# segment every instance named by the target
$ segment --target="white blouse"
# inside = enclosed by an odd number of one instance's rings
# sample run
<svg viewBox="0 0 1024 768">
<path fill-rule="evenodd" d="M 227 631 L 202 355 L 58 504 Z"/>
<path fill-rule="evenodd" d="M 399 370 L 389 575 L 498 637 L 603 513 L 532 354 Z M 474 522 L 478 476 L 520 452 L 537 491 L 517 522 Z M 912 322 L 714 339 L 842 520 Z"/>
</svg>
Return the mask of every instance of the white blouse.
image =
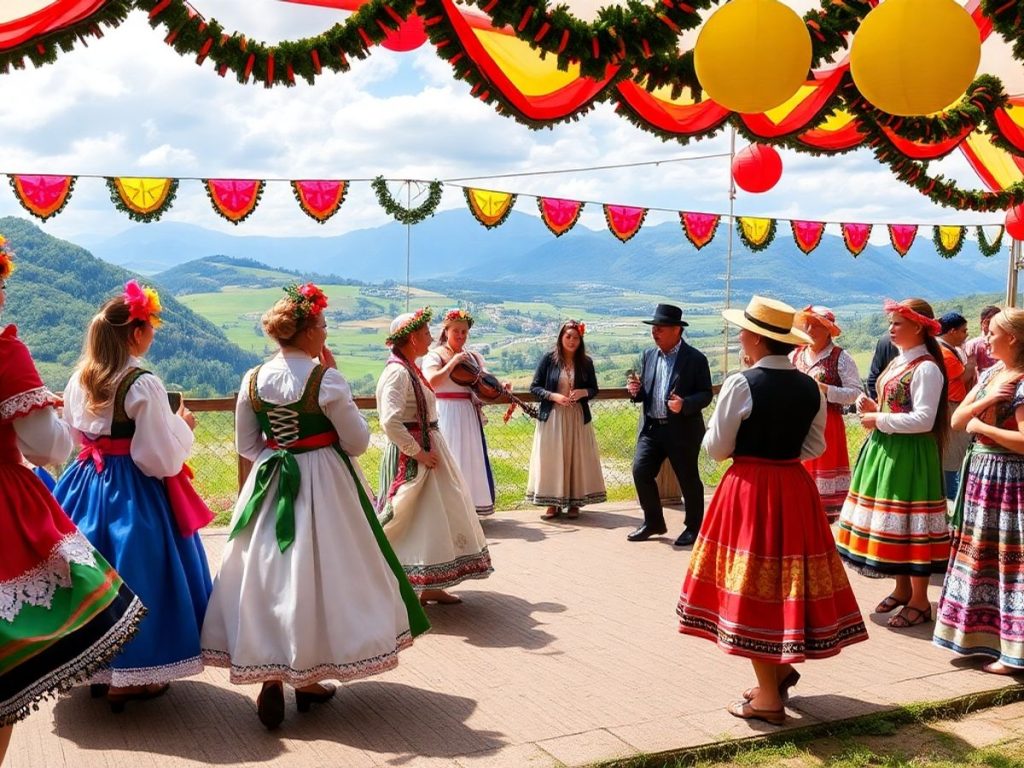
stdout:
<svg viewBox="0 0 1024 768">
<path fill-rule="evenodd" d="M 716 461 L 722 461 L 732 456 L 735 449 L 736 437 L 742 422 L 750 416 L 753 406 L 752 395 L 746 378 L 739 372 L 728 377 L 723 384 L 713 413 L 702 441 L 702 446 Z M 825 428 L 827 417 L 827 406 L 824 396 L 820 394 L 819 407 L 801 449 L 800 460 L 809 459 L 821 455 L 825 449 Z M 769 355 L 759 360 L 751 367 L 784 370 L 796 370 L 791 361 L 785 355 Z"/>
<path fill-rule="evenodd" d="M 376 392 L 380 424 L 387 438 L 398 447 L 401 452 L 409 456 L 415 456 L 422 448 L 420 441 L 416 439 L 403 424 L 417 421 L 416 401 L 412 383 L 408 370 L 401 364 L 387 364 L 378 381 Z M 436 409 L 436 400 L 432 391 L 424 384 L 423 387 L 427 409 L 427 420 L 432 422 L 437 420 Z"/>
<path fill-rule="evenodd" d="M 841 385 L 827 385 L 826 398 L 827 402 L 843 405 L 849 405 L 854 403 L 863 391 L 861 379 L 855 360 L 843 349 L 838 358 L 838 369 Z M 801 356 L 799 362 L 803 364 L 802 370 L 813 377 L 813 369 L 826 360 L 834 348 L 833 344 L 829 343 L 816 355 L 809 345 L 793 352 L 794 357 Z"/>
<path fill-rule="evenodd" d="M 365 419 L 354 402 L 349 385 L 339 371 L 328 367 L 321 380 L 318 401 L 320 408 L 332 423 L 338 435 L 340 448 L 350 456 L 358 456 L 365 452 L 370 443 L 370 431 Z M 297 402 L 303 394 L 308 378 L 319 361 L 298 350 L 282 350 L 259 368 L 256 383 L 257 393 L 262 400 L 275 405 L 283 405 Z M 267 446 L 267 439 L 252 408 L 249 390 L 253 368 L 243 376 L 236 404 L 236 449 L 241 456 L 254 461 Z"/>
<path fill-rule="evenodd" d="M 24 457 L 30 462 L 38 466 L 64 463 L 73 447 L 70 427 L 59 419 L 54 408 L 48 407 L 35 410 L 25 415 L 15 418 L 12 425 L 16 435 L 19 449 Z"/>
<path fill-rule="evenodd" d="M 938 407 L 944 387 L 942 373 L 932 357 L 923 344 L 900 353 L 881 374 L 875 384 L 880 400 L 884 384 L 894 375 L 898 375 L 905 364 L 927 354 L 930 358 L 918 365 L 913 372 L 911 383 L 912 410 L 907 413 L 878 413 L 876 424 L 876 428 L 885 433 L 919 434 L 929 432 L 934 425 Z"/>
<path fill-rule="evenodd" d="M 136 431 L 131 444 L 130 454 L 134 462 L 145 475 L 158 478 L 177 475 L 191 452 L 194 436 L 187 423 L 170 409 L 167 392 L 161 380 L 155 374 L 140 376 L 131 386 L 125 396 L 125 413 L 135 422 Z M 79 382 L 79 372 L 75 370 L 65 390 L 63 417 L 72 429 L 77 442 L 82 434 L 91 439 L 110 435 L 114 408 L 113 402 L 97 414 L 87 409 L 87 395 Z M 140 358 L 131 357 L 117 380 L 131 367 L 143 367 Z"/>
</svg>

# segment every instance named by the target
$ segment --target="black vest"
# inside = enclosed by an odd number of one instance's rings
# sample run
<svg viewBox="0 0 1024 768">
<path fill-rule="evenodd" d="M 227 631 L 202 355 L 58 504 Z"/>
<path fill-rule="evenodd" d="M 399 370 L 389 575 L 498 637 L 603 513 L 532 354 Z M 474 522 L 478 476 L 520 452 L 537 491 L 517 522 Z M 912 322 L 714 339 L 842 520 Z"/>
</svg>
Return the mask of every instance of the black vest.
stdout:
<svg viewBox="0 0 1024 768">
<path fill-rule="evenodd" d="M 742 372 L 747 381 L 753 400 L 751 414 L 741 424 L 737 433 L 734 456 L 746 456 L 774 460 L 790 460 L 799 458 L 802 446 L 820 406 L 820 391 L 812 378 L 795 369 L 774 369 L 758 367 Z"/>
</svg>

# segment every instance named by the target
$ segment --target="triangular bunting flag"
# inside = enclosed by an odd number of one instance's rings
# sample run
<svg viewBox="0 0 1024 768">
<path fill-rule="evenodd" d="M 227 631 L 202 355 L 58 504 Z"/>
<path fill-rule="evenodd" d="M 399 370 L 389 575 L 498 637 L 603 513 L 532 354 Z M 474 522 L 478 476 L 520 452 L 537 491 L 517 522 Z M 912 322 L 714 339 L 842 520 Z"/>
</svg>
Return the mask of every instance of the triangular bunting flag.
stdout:
<svg viewBox="0 0 1024 768">
<path fill-rule="evenodd" d="M 302 210 L 316 221 L 322 224 L 332 217 L 339 209 L 346 197 L 348 189 L 347 181 L 325 180 L 292 180 L 291 185 L 295 196 Z"/>
<path fill-rule="evenodd" d="M 716 235 L 721 215 L 703 213 L 679 212 L 680 219 L 685 236 L 694 247 L 699 250 L 710 243 Z"/>
<path fill-rule="evenodd" d="M 263 182 L 259 180 L 237 179 L 208 179 L 203 182 L 216 211 L 234 224 L 238 224 L 250 215 L 257 205 L 262 194 Z"/>
<path fill-rule="evenodd" d="M 891 244 L 901 258 L 905 256 L 914 242 L 918 227 L 917 225 L 891 224 L 887 225 Z"/>
<path fill-rule="evenodd" d="M 777 224 L 776 219 L 752 217 L 738 217 L 736 221 L 737 230 L 743 243 L 751 250 L 756 252 L 768 249 L 775 237 Z"/>
<path fill-rule="evenodd" d="M 945 258 L 951 258 L 957 255 L 962 248 L 965 237 L 965 227 L 952 225 L 937 225 L 933 227 L 933 242 L 939 255 Z"/>
<path fill-rule="evenodd" d="M 623 243 L 628 241 L 640 230 L 649 209 L 605 204 L 603 208 L 606 221 L 610 231 Z"/>
<path fill-rule="evenodd" d="M 855 257 L 861 254 L 867 245 L 873 226 L 869 224 L 849 223 L 843 223 L 841 227 L 844 243 L 851 254 Z"/>
<path fill-rule="evenodd" d="M 505 222 L 512 210 L 517 199 L 517 195 L 512 193 L 470 188 L 463 188 L 468 207 L 475 219 L 488 229 L 495 228 Z"/>
<path fill-rule="evenodd" d="M 556 237 L 560 236 L 571 229 L 576 224 L 584 206 L 583 202 L 552 198 L 541 198 L 537 201 L 543 222 Z"/>
<path fill-rule="evenodd" d="M 808 254 L 818 247 L 821 241 L 825 227 L 825 222 L 807 221 L 794 221 L 790 222 L 792 232 L 796 245 L 804 254 Z"/>
<path fill-rule="evenodd" d="M 10 179 L 11 186 L 22 206 L 33 215 L 44 221 L 60 212 L 67 203 L 74 188 L 76 177 L 72 176 L 46 175 L 12 175 Z"/>
<path fill-rule="evenodd" d="M 114 177 L 106 179 L 112 201 L 119 210 L 126 213 L 133 220 L 147 223 L 159 220 L 165 211 L 169 209 L 175 197 L 178 184 L 178 179 L 163 178 Z"/>
</svg>

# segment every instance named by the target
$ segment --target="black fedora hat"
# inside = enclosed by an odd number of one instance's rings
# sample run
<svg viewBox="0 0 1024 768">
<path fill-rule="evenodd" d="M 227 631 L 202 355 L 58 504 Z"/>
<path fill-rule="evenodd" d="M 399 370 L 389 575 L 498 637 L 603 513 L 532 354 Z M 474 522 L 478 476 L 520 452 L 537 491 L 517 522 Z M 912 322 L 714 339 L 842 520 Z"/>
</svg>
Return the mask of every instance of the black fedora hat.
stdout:
<svg viewBox="0 0 1024 768">
<path fill-rule="evenodd" d="M 651 325 L 657 325 L 687 327 L 688 323 L 682 319 L 682 311 L 679 307 L 668 304 L 658 304 L 651 320 L 644 320 L 643 323 Z"/>
</svg>

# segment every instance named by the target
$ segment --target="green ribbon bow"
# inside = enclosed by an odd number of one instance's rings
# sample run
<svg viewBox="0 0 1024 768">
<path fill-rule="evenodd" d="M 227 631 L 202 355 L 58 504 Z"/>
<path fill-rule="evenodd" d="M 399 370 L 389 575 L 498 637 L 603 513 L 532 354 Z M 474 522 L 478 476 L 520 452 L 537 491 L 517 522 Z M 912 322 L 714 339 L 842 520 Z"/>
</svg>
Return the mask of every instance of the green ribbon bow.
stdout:
<svg viewBox="0 0 1024 768">
<path fill-rule="evenodd" d="M 229 540 L 233 538 L 248 526 L 256 512 L 262 505 L 268 495 L 271 484 L 276 474 L 279 478 L 275 507 L 276 517 L 275 528 L 278 545 L 281 552 L 286 551 L 295 541 L 295 525 L 294 504 L 299 491 L 301 474 L 297 461 L 292 453 L 284 449 L 279 449 L 259 467 L 257 474 L 254 490 L 229 536 Z"/>
</svg>

